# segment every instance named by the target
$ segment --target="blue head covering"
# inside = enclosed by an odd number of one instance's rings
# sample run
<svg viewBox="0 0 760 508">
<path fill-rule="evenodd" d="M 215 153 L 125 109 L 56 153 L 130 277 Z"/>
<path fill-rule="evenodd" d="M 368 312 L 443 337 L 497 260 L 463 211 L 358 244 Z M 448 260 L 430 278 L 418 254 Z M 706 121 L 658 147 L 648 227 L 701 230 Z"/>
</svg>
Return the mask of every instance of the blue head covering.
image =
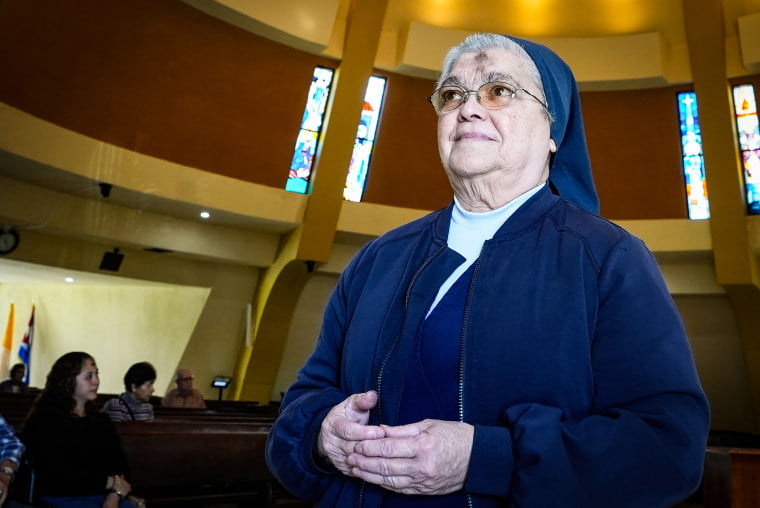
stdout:
<svg viewBox="0 0 760 508">
<path fill-rule="evenodd" d="M 546 97 L 548 108 L 554 119 L 551 128 L 551 137 L 555 141 L 557 149 L 550 166 L 549 181 L 562 197 L 593 213 L 599 213 L 599 202 L 593 179 L 586 141 L 579 95 L 577 84 L 570 68 L 558 55 L 545 46 L 511 36 L 507 36 L 524 48 L 536 65 L 541 76 Z"/>
</svg>

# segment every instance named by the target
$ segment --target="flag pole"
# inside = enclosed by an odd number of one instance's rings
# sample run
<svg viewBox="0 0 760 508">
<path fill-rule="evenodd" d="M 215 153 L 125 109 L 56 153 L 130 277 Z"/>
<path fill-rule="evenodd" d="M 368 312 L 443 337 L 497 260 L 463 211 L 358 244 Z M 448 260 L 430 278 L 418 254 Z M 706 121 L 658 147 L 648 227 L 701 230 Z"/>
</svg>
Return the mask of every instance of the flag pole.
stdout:
<svg viewBox="0 0 760 508">
<path fill-rule="evenodd" d="M 0 366 L 3 370 L 2 374 L 4 377 L 6 369 L 9 369 L 9 365 L 11 356 L 11 351 L 12 347 L 15 315 L 15 310 L 14 303 L 11 301 L 8 318 L 2 344 L 2 350 L 0 353 Z"/>
</svg>

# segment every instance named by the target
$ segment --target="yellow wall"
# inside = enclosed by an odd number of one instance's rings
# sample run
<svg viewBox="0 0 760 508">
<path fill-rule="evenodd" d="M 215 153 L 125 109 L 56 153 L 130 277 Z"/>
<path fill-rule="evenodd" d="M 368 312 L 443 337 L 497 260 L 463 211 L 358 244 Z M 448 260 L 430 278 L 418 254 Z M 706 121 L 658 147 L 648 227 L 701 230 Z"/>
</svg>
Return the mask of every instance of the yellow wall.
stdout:
<svg viewBox="0 0 760 508">
<path fill-rule="evenodd" d="M 16 330 L 12 352 L 16 352 L 27 325 L 32 303 L 36 305 L 35 325 L 30 382 L 31 386 L 42 387 L 51 365 L 61 355 L 74 349 L 84 351 L 94 356 L 101 374 L 101 393 L 120 393 L 123 389 L 122 377 L 129 366 L 139 361 L 149 361 L 157 370 L 157 392 L 168 384 L 191 335 L 209 293 L 209 289 L 163 285 L 86 285 L 59 283 L 39 283 L 35 284 L 0 284 L 0 302 L 14 301 L 17 311 Z"/>
</svg>

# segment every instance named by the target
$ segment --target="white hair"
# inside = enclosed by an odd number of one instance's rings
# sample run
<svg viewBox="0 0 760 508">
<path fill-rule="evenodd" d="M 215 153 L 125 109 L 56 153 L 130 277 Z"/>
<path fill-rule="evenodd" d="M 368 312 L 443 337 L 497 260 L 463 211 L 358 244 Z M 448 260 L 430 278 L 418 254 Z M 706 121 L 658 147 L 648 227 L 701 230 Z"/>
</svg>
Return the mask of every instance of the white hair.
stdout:
<svg viewBox="0 0 760 508">
<path fill-rule="evenodd" d="M 463 54 L 481 52 L 491 48 L 501 48 L 518 57 L 525 61 L 532 80 L 533 80 L 545 102 L 545 93 L 541 76 L 536 64 L 524 48 L 514 40 L 504 35 L 492 33 L 477 33 L 468 36 L 460 43 L 449 50 L 443 61 L 441 74 L 435 88 L 437 88 L 448 78 L 455 63 Z"/>
</svg>

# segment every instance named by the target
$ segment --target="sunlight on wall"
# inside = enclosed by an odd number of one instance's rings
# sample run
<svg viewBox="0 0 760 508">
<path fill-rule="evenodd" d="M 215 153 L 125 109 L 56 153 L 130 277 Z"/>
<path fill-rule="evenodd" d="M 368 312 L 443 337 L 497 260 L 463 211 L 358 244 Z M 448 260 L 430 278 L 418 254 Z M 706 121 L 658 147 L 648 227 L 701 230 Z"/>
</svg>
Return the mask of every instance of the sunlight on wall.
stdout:
<svg viewBox="0 0 760 508">
<path fill-rule="evenodd" d="M 44 387 L 46 376 L 53 362 L 64 353 L 77 350 L 85 351 L 94 357 L 101 373 L 100 393 L 121 393 L 123 389 L 123 375 L 131 364 L 141 361 L 149 361 L 157 369 L 156 396 L 162 396 L 161 387 L 168 385 L 178 362 L 183 353 L 210 292 L 207 288 L 158 285 L 150 287 L 112 286 L 86 286 L 32 283 L 28 284 L 0 284 L 0 307 L 4 317 L 12 300 L 15 304 L 16 312 L 11 362 L 15 363 L 18 347 L 25 331 L 32 304 L 36 304 L 35 331 L 32 353 L 30 386 Z"/>
</svg>

